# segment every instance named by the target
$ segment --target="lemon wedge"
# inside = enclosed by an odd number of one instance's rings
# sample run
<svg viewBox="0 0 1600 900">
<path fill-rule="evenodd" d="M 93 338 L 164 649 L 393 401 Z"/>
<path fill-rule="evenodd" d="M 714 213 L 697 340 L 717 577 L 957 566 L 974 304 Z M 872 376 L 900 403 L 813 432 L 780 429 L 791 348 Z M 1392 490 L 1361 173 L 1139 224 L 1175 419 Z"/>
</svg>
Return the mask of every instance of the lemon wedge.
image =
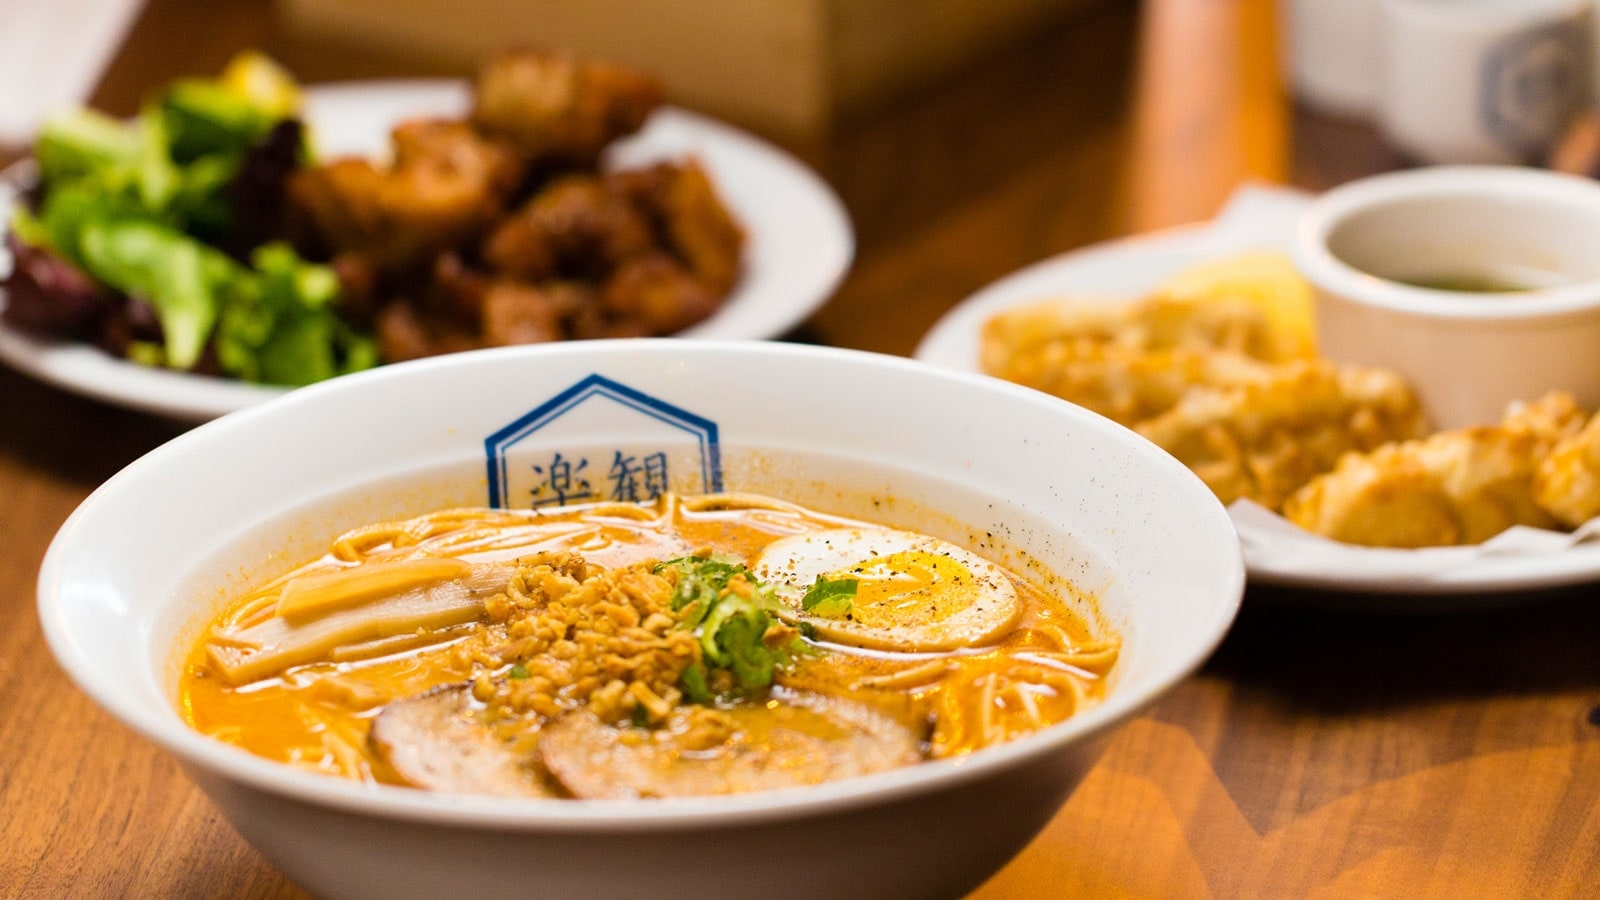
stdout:
<svg viewBox="0 0 1600 900">
<path fill-rule="evenodd" d="M 244 51 L 233 57 L 218 78 L 225 88 L 247 99 L 253 104 L 281 117 L 298 113 L 302 103 L 302 95 L 298 84 L 286 70 L 270 58 L 257 51 Z"/>
<path fill-rule="evenodd" d="M 1231 299 L 1247 302 L 1260 310 L 1273 336 L 1274 357 L 1281 360 L 1315 356 L 1314 290 L 1284 254 L 1263 251 L 1249 253 L 1203 263 L 1181 271 L 1157 287 L 1155 294 L 1179 301 L 1198 303 L 1221 299 Z"/>
</svg>

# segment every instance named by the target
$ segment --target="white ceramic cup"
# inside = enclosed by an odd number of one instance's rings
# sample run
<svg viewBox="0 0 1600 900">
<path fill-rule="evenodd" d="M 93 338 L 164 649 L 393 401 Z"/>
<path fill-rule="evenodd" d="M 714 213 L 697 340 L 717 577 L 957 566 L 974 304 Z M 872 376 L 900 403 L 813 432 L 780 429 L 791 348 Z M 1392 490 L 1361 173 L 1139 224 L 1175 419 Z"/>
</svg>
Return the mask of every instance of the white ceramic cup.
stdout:
<svg viewBox="0 0 1600 900">
<path fill-rule="evenodd" d="M 1329 359 L 1396 369 L 1412 383 L 1435 425 L 1446 428 L 1497 421 L 1511 401 L 1533 399 L 1552 389 L 1571 390 L 1587 408 L 1600 407 L 1600 182 L 1536 169 L 1488 166 L 1426 168 L 1361 179 L 1324 194 L 1303 215 L 1295 237 L 1294 261 L 1316 289 L 1319 346 Z M 1430 289 L 1406 283 L 1465 280 L 1476 279 L 1519 285 L 1533 290 L 1497 293 Z"/>
<path fill-rule="evenodd" d="M 1591 96 L 1590 66 L 1593 0 L 1381 0 L 1378 19 L 1380 87 L 1377 103 L 1378 121 L 1386 137 L 1399 149 L 1423 161 L 1435 163 L 1509 163 L 1541 160 Z"/>
<path fill-rule="evenodd" d="M 1285 74 L 1297 97 L 1316 109 L 1333 114 L 1363 116 L 1373 112 L 1379 89 L 1377 26 L 1378 0 L 1289 0 L 1282 16 Z"/>
</svg>

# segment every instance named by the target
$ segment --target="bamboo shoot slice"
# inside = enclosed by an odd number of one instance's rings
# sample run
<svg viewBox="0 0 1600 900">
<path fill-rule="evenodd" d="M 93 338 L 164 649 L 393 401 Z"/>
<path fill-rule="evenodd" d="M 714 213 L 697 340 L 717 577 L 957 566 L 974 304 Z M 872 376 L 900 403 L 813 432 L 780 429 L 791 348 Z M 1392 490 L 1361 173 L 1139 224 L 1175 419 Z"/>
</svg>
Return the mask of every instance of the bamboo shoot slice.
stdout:
<svg viewBox="0 0 1600 900">
<path fill-rule="evenodd" d="M 366 563 L 338 570 L 293 578 L 284 585 L 277 606 L 277 615 L 297 623 L 362 604 L 412 588 L 423 587 L 463 577 L 471 571 L 471 564 L 452 558 L 420 558 Z"/>
<path fill-rule="evenodd" d="M 334 649 L 420 631 L 440 630 L 482 619 L 486 600 L 506 588 L 513 570 L 510 565 L 470 565 L 464 577 L 423 587 L 414 587 L 386 598 L 300 622 L 277 616 L 249 627 L 221 629 L 207 645 L 208 656 L 231 684 L 240 685 L 277 675 L 290 667 L 329 660 Z"/>
</svg>

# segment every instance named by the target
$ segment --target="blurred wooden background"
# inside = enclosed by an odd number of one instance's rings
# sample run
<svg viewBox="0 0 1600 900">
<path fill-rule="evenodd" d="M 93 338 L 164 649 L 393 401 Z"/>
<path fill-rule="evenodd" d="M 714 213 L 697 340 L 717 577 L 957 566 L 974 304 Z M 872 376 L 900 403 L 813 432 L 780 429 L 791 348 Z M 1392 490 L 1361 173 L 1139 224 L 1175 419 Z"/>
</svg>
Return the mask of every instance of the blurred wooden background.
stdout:
<svg viewBox="0 0 1600 900">
<path fill-rule="evenodd" d="M 1534 597 L 1507 611 L 1415 619 L 1295 609 L 1310 598 L 1252 588 L 1237 627 L 1205 670 L 1118 734 L 1098 766 L 1040 838 L 976 895 L 984 900 L 1060 897 L 1600 897 L 1600 602 L 1588 587 Z M 1098 241 L 1209 217 L 1241 180 L 1252 178 L 1318 188 L 1399 164 L 1364 125 L 1298 112 L 1283 94 L 1276 57 L 1276 10 L 1270 0 L 1148 0 L 1097 4 L 977 64 L 920 85 L 874 113 L 847 119 L 824 138 L 792 144 L 838 188 L 858 228 L 858 261 L 841 291 L 798 336 L 827 343 L 904 354 L 945 309 L 1021 265 Z M 78 502 L 117 469 L 179 431 L 177 426 L 71 396 L 2 370 L 0 377 L 0 681 L 0 895 L 35 897 L 302 897 L 242 842 L 163 754 L 108 719 L 68 683 L 42 646 L 32 587 L 47 541 Z M 93 98 L 110 112 L 131 113 L 144 93 L 179 74 L 213 72 L 241 48 L 264 47 L 307 81 L 430 73 L 427 64 L 282 32 L 267 0 L 152 0 Z"/>
</svg>

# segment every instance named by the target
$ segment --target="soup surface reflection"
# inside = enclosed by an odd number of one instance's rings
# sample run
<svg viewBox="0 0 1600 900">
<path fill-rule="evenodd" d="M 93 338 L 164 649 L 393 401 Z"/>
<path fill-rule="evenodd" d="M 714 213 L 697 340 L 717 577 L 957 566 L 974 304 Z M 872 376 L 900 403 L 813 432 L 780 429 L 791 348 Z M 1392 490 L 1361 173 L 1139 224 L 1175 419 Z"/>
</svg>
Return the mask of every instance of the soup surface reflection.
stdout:
<svg viewBox="0 0 1600 900">
<path fill-rule="evenodd" d="M 931 537 L 836 517 L 757 495 L 663 496 L 649 505 L 601 504 L 532 513 L 466 508 L 359 528 L 338 538 L 324 557 L 254 590 L 216 618 L 187 659 L 178 689 L 181 712 L 196 730 L 273 760 L 352 778 L 451 792 L 535 797 L 632 798 L 733 793 L 813 784 L 970 752 L 1054 724 L 1099 701 L 1120 646 L 1115 636 L 1099 635 L 1063 600 L 965 549 Z"/>
</svg>

